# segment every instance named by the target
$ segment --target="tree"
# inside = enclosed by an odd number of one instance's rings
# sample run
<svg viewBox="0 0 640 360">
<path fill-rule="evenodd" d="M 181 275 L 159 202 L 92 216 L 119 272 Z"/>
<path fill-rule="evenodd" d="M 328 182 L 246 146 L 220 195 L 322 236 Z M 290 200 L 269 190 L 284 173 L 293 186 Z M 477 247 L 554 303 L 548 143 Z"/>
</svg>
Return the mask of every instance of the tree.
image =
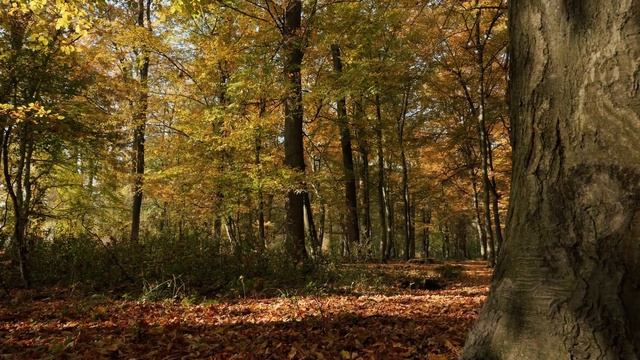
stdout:
<svg viewBox="0 0 640 360">
<path fill-rule="evenodd" d="M 140 57 L 136 62 L 136 67 L 138 78 L 139 91 L 138 98 L 135 104 L 135 109 L 133 117 L 134 132 L 133 141 L 133 172 L 134 176 L 132 208 L 131 215 L 131 233 L 130 238 L 132 243 L 137 244 L 139 240 L 140 223 L 143 195 L 143 187 L 145 168 L 145 142 L 149 92 L 148 80 L 149 74 L 150 60 L 148 51 L 145 47 L 136 50 Z M 151 33 L 151 0 L 138 0 L 136 26 L 142 29 L 146 29 Z"/>
<path fill-rule="evenodd" d="M 303 138 L 303 119 L 304 113 L 302 93 L 301 67 L 304 55 L 302 29 L 302 0 L 293 0 L 286 6 L 282 31 L 283 38 L 284 58 L 283 72 L 287 87 L 287 93 L 284 100 L 285 128 L 284 132 L 285 154 L 284 165 L 304 174 L 305 168 Z M 299 189 L 290 189 L 287 198 L 286 238 L 292 255 L 297 261 L 306 261 L 307 255 L 305 244 L 304 217 L 304 193 Z"/>
<path fill-rule="evenodd" d="M 80 134 L 85 130 L 84 125 L 68 114 L 70 101 L 89 81 L 88 76 L 84 73 L 74 44 L 77 38 L 86 34 L 88 23 L 80 4 L 72 2 L 57 5 L 45 2 L 4 2 L 0 7 L 0 51 L 3 55 L 0 61 L 0 150 L 2 162 L 3 189 L 13 212 L 13 228 L 12 239 L 16 249 L 21 280 L 25 287 L 32 286 L 31 260 L 29 256 L 35 242 L 30 231 L 33 221 L 47 212 L 44 196 L 52 185 L 48 184 L 56 167 L 65 161 L 65 151 L 69 152 L 73 142 L 80 143 Z"/>
<path fill-rule="evenodd" d="M 640 171 L 638 75 L 640 1 L 614 2 L 596 0 L 569 3 L 512 1 L 510 12 L 512 57 L 510 95 L 513 149 L 513 182 L 505 244 L 497 265 L 491 293 L 465 348 L 463 359 L 581 358 L 586 359 L 634 359 L 640 357 L 640 291 L 637 285 L 640 278 L 640 255 L 638 249 L 640 202 Z"/>
<path fill-rule="evenodd" d="M 450 72 L 455 82 L 460 86 L 467 109 L 462 119 L 474 124 L 479 160 L 476 165 L 474 149 L 468 149 L 466 143 L 463 149 L 470 169 L 473 186 L 477 187 L 476 174 L 476 166 L 479 170 L 482 200 L 482 217 L 477 220 L 483 245 L 484 255 L 492 266 L 495 262 L 496 245 L 502 244 L 502 233 L 500 228 L 499 193 L 492 180 L 494 172 L 491 168 L 492 147 L 490 126 L 497 121 L 496 110 L 501 108 L 504 104 L 501 85 L 505 80 L 505 73 L 500 63 L 505 58 L 506 38 L 505 7 L 502 0 L 475 1 L 454 3 L 445 11 L 447 15 L 441 28 L 445 55 L 440 62 L 443 68 Z M 481 216 L 479 209 L 475 212 Z"/>
<path fill-rule="evenodd" d="M 402 171 L 402 183 L 403 219 L 404 251 L 404 260 L 407 261 L 411 258 L 411 236 L 410 232 L 411 224 L 410 198 L 409 187 L 409 180 L 407 159 L 405 147 L 405 129 L 410 93 L 410 85 L 408 85 L 403 97 L 401 112 L 397 119 L 397 134 L 400 147 L 400 159 Z"/>
<path fill-rule="evenodd" d="M 343 97 L 337 101 L 337 109 L 343 162 L 346 214 L 346 224 L 347 251 L 350 252 L 354 245 L 358 247 L 360 240 L 360 236 L 358 218 L 357 201 L 356 180 L 354 168 L 351 139 L 351 133 L 347 116 L 346 99 Z M 334 70 L 337 76 L 341 76 L 343 67 L 341 56 L 340 48 L 338 44 L 332 44 L 331 49 Z"/>
</svg>

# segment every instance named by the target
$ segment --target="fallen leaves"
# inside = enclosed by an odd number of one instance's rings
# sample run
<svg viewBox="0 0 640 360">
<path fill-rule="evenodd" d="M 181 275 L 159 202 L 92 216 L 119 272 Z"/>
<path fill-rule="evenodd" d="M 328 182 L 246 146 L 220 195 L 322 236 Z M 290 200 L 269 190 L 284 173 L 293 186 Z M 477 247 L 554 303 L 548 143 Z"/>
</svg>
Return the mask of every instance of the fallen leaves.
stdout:
<svg viewBox="0 0 640 360">
<path fill-rule="evenodd" d="M 234 300 L 213 304 L 189 305 L 167 302 L 148 303 L 107 299 L 54 297 L 36 300 L 22 294 L 19 301 L 0 303 L 0 356 L 20 358 L 39 358 L 47 356 L 93 357 L 156 358 L 269 359 L 375 359 L 404 358 L 455 359 L 462 346 L 467 332 L 484 300 L 488 287 L 489 273 L 482 263 L 465 263 L 466 275 L 446 288 L 438 291 L 398 289 L 383 293 L 345 294 Z M 406 265 L 384 265 L 383 271 L 405 271 Z M 410 272 L 428 271 L 428 265 L 411 265 Z"/>
</svg>

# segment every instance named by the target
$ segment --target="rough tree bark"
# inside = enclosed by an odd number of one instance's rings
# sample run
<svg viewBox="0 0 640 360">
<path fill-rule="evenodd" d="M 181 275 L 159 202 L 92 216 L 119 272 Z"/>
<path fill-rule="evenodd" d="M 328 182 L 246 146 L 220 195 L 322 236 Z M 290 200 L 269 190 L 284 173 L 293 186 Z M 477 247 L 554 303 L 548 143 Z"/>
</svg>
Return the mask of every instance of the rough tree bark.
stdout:
<svg viewBox="0 0 640 360">
<path fill-rule="evenodd" d="M 345 218 L 345 225 L 347 245 L 349 249 L 357 247 L 360 242 L 357 203 L 357 197 L 356 182 L 352 150 L 351 135 L 347 117 L 346 100 L 342 96 L 337 102 L 337 109 L 338 121 L 340 129 L 340 137 L 343 162 L 344 180 L 345 202 L 346 207 Z M 341 53 L 339 45 L 333 44 L 331 48 L 334 71 L 338 77 L 342 74 L 342 66 Z"/>
<path fill-rule="evenodd" d="M 497 267 L 490 296 L 466 344 L 462 359 L 638 359 L 640 355 L 640 217 L 640 70 L 640 0 L 614 2 L 601 0 L 563 1 L 535 1 L 512 0 L 510 5 L 511 43 L 512 48 L 510 97 L 513 138 L 513 176 L 506 239 Z"/>
<path fill-rule="evenodd" d="M 287 87 L 287 93 L 284 98 L 284 114 L 285 118 L 284 141 L 285 152 L 284 165 L 303 174 L 305 170 L 303 136 L 303 106 L 301 72 L 302 63 L 304 55 L 302 33 L 302 0 L 293 0 L 288 2 L 284 16 L 284 23 L 282 28 L 283 42 L 284 77 Z M 288 249 L 292 258 L 300 263 L 307 263 L 308 257 L 305 245 L 304 209 L 304 193 L 298 189 L 290 189 L 287 195 L 285 236 Z"/>
</svg>

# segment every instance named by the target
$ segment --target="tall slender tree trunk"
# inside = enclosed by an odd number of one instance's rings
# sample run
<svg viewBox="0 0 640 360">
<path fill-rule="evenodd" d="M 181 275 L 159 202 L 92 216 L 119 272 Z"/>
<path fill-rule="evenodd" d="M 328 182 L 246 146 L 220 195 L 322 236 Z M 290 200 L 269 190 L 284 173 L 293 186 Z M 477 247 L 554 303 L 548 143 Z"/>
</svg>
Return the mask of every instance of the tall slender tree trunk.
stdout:
<svg viewBox="0 0 640 360">
<path fill-rule="evenodd" d="M 410 210 L 410 224 L 409 228 L 410 240 L 410 252 L 409 254 L 410 258 L 415 258 L 416 252 L 416 236 L 415 227 L 416 211 L 415 200 L 411 199 Z"/>
<path fill-rule="evenodd" d="M 495 266 L 495 243 L 492 227 L 490 193 L 490 182 L 488 170 L 488 155 L 487 148 L 488 138 L 485 118 L 486 114 L 485 66 L 484 63 L 484 44 L 481 40 L 481 9 L 478 5 L 478 1 L 475 2 L 478 8 L 476 18 L 475 40 L 476 48 L 476 58 L 479 75 L 478 93 L 479 99 L 476 113 L 477 117 L 477 130 L 479 135 L 481 158 L 481 167 L 483 190 L 483 196 L 484 218 L 485 229 L 488 239 L 488 261 L 491 266 Z"/>
<path fill-rule="evenodd" d="M 388 201 L 385 186 L 385 171 L 383 125 L 381 110 L 381 104 L 379 95 L 376 94 L 375 99 L 377 123 L 376 126 L 377 148 L 378 178 L 378 202 L 380 230 L 380 257 L 382 262 L 386 262 L 388 259 L 388 227 L 387 220 L 388 216 L 387 205 Z"/>
<path fill-rule="evenodd" d="M 261 252 L 266 249 L 265 222 L 265 207 L 263 190 L 262 179 L 262 165 L 261 161 L 262 143 L 262 124 L 260 123 L 257 128 L 255 136 L 255 162 L 258 169 L 258 181 L 260 182 L 258 186 L 258 229 L 258 247 Z M 266 103 L 264 99 L 260 100 L 259 116 L 260 122 L 264 118 L 266 111 Z"/>
<path fill-rule="evenodd" d="M 318 256 L 322 255 L 323 246 L 325 233 L 325 226 L 327 210 L 327 205 L 324 199 L 321 194 L 321 187 L 320 183 L 316 183 L 312 185 L 312 186 L 316 195 L 316 197 L 320 203 L 320 209 L 319 224 L 316 233 L 312 239 L 316 241 L 312 246 L 314 249 L 314 256 Z M 315 174 L 320 171 L 320 163 L 313 160 L 312 165 L 312 170 Z M 308 206 L 311 207 L 311 203 L 309 202 Z"/>
<path fill-rule="evenodd" d="M 429 259 L 430 255 L 430 229 L 431 215 L 431 211 L 424 208 L 422 209 L 423 237 L 423 258 L 425 262 Z"/>
<path fill-rule="evenodd" d="M 364 115 L 364 111 L 362 103 L 362 97 L 355 102 L 355 115 L 357 123 L 357 137 L 361 162 L 362 163 L 360 175 L 362 184 L 362 196 L 363 218 L 365 240 L 369 245 L 371 242 L 372 231 L 371 212 L 371 192 L 369 166 L 369 143 L 366 138 L 366 135 L 363 128 Z M 369 249 L 369 251 L 373 251 L 373 249 Z"/>
<path fill-rule="evenodd" d="M 443 259 L 448 259 L 450 256 L 450 239 L 449 234 L 448 225 L 444 224 L 446 225 L 440 225 L 440 232 L 442 235 L 442 253 Z"/>
<path fill-rule="evenodd" d="M 499 253 L 504 241 L 503 236 L 500 216 L 499 207 L 500 194 L 498 193 L 494 167 L 493 162 L 493 151 L 489 140 L 487 143 L 487 150 L 489 162 L 489 166 L 491 173 L 490 180 L 492 199 L 492 208 L 493 212 L 496 246 L 496 254 L 500 254 Z"/>
<path fill-rule="evenodd" d="M 303 101 L 301 75 L 302 62 L 304 57 L 302 31 L 302 0 L 291 0 L 287 4 L 284 16 L 284 22 L 282 30 L 283 38 L 284 77 L 287 87 L 287 93 L 284 99 L 284 114 L 285 118 L 284 139 L 285 154 L 284 165 L 304 175 L 305 170 L 303 136 Z M 289 252 L 293 259 L 301 264 L 305 264 L 308 259 L 305 243 L 304 210 L 304 203 L 303 184 L 299 184 L 300 189 L 290 189 L 287 195 L 285 237 Z"/>
<path fill-rule="evenodd" d="M 317 258 L 321 253 L 321 241 L 320 243 L 315 223 L 309 193 L 305 191 L 304 196 L 304 204 L 305 224 L 310 240 L 313 253 L 312 255 Z"/>
<path fill-rule="evenodd" d="M 410 235 L 411 222 L 410 199 L 408 183 L 408 173 L 406 157 L 404 150 L 401 150 L 402 178 L 402 189 L 403 211 L 403 227 L 404 249 L 403 255 L 405 260 L 409 260 L 411 256 L 411 233 Z"/>
<path fill-rule="evenodd" d="M 14 216 L 14 240 L 17 246 L 19 271 L 23 285 L 27 288 L 31 287 L 32 280 L 29 251 L 29 245 L 27 241 L 27 231 L 30 218 L 31 184 L 30 173 L 33 145 L 30 140 L 29 120 L 25 121 L 20 124 L 11 124 L 3 115 L 2 134 L 2 144 L 1 149 L 3 173 L 5 182 L 4 186 L 10 198 Z M 10 17 L 11 60 L 15 62 L 20 58 L 23 49 L 25 30 L 23 23 Z M 19 81 L 16 69 L 10 69 L 8 76 L 7 94 L 3 95 L 11 98 L 12 106 L 18 106 Z M 18 137 L 18 160 L 14 167 L 11 162 L 10 145 L 13 137 Z M 33 98 L 27 98 L 25 102 L 33 101 Z"/>
<path fill-rule="evenodd" d="M 511 45 L 510 94 L 513 152 L 513 177 L 505 242 L 498 261 L 490 294 L 463 352 L 462 359 L 639 359 L 640 355 L 640 251 L 638 245 L 640 233 L 640 116 L 638 60 L 640 56 L 640 0 L 620 1 L 589 0 L 562 2 L 548 0 L 534 1 L 512 0 L 510 4 L 510 41 Z"/>
<path fill-rule="evenodd" d="M 8 192 L 14 212 L 14 239 L 16 243 L 18 252 L 18 262 L 21 278 L 23 285 L 27 288 L 31 287 L 32 283 L 31 269 L 29 255 L 29 245 L 27 239 L 27 231 L 30 218 L 31 198 L 31 162 L 33 154 L 33 145 L 30 139 L 29 121 L 22 123 L 21 127 L 8 126 L 4 133 L 2 145 L 3 173 L 4 171 L 5 186 Z M 10 161 L 9 146 L 14 129 L 19 131 L 18 138 L 18 159 L 13 175 L 11 170 L 12 168 Z"/>
<path fill-rule="evenodd" d="M 214 221 L 213 232 L 214 248 L 216 249 L 216 253 L 217 255 L 221 255 L 222 247 L 222 217 L 218 215 L 215 219 Z"/>
<path fill-rule="evenodd" d="M 477 222 L 480 239 L 481 252 L 483 259 L 487 260 L 488 256 L 487 235 L 485 226 L 483 225 L 483 221 L 481 215 L 481 211 L 479 203 L 479 195 L 477 183 L 477 175 L 475 169 L 471 169 L 471 178 L 473 193 L 473 202 L 476 222 Z"/>
<path fill-rule="evenodd" d="M 350 248 L 359 248 L 360 237 L 358 217 L 357 202 L 356 177 L 355 176 L 352 150 L 351 135 L 348 121 L 346 105 L 346 100 L 344 97 L 337 100 L 337 107 L 338 121 L 340 128 L 340 134 L 343 162 L 344 180 L 345 202 L 345 220 L 346 240 Z M 331 48 L 334 71 L 338 77 L 341 76 L 343 67 L 341 57 L 341 53 L 339 45 L 333 44 Z"/>
<path fill-rule="evenodd" d="M 387 202 L 387 212 L 388 220 L 387 218 L 388 228 L 388 244 L 387 253 L 388 258 L 395 258 L 400 256 L 396 247 L 396 227 L 395 204 L 391 197 L 387 187 L 387 194 L 389 194 L 389 198 Z"/>
<path fill-rule="evenodd" d="M 406 114 L 408 107 L 410 88 L 408 87 L 404 95 L 401 113 L 398 119 L 398 135 L 400 146 L 400 152 L 402 172 L 402 189 L 403 211 L 403 224 L 404 246 L 404 260 L 407 261 L 411 258 L 411 236 L 410 232 L 411 224 L 410 199 L 408 177 L 408 168 L 405 149 L 404 138 L 404 131 L 406 120 Z"/>
<path fill-rule="evenodd" d="M 133 195 L 131 217 L 131 230 L 130 239 L 133 244 L 139 244 L 139 238 L 141 215 L 143 196 L 143 189 L 145 166 L 145 142 L 149 92 L 148 79 L 150 61 L 147 49 L 143 48 L 138 50 L 140 51 L 141 60 L 138 66 L 138 80 L 139 90 L 138 99 L 135 105 L 133 120 L 134 126 L 133 149 L 133 170 L 134 174 Z M 141 28 L 151 31 L 150 15 L 150 8 L 151 0 L 138 0 L 138 15 L 136 25 Z"/>
</svg>

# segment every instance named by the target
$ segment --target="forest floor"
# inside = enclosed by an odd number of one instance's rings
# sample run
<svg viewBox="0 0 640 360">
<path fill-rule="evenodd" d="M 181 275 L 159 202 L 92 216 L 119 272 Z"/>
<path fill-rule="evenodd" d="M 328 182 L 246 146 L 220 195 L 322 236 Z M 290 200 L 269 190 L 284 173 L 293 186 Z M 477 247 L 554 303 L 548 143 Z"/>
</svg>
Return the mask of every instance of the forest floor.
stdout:
<svg viewBox="0 0 640 360">
<path fill-rule="evenodd" d="M 487 294 L 491 274 L 484 262 L 471 261 L 444 265 L 405 264 L 399 263 L 380 265 L 366 264 L 344 265 L 339 269 L 352 276 L 339 286 L 312 294 L 289 294 L 284 291 L 277 297 L 252 296 L 247 298 L 206 300 L 195 303 L 190 301 L 158 301 L 124 300 L 115 296 L 74 294 L 73 289 L 49 289 L 45 291 L 19 291 L 0 301 L 0 357 L 28 359 L 55 358 L 80 358 L 197 359 L 202 358 L 225 359 L 400 359 L 405 358 L 456 359 L 467 334 Z M 435 287 L 445 286 L 438 290 L 426 290 Z"/>
</svg>

